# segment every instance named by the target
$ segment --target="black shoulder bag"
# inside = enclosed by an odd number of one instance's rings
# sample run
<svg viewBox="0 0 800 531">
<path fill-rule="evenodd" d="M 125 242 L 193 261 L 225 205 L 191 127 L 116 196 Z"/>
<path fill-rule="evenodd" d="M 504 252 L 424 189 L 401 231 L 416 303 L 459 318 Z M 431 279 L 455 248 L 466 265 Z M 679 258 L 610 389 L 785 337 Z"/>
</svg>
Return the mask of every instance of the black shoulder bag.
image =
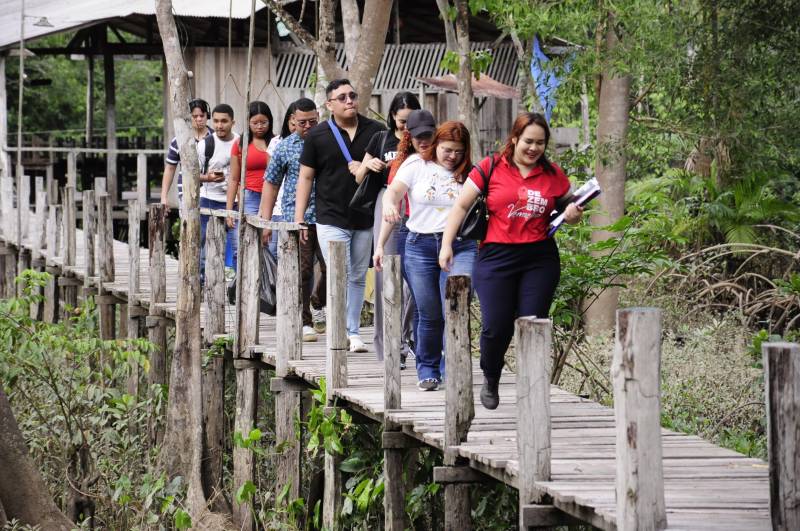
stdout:
<svg viewBox="0 0 800 531">
<path fill-rule="evenodd" d="M 469 208 L 465 217 L 462 222 L 457 235 L 458 240 L 485 240 L 488 224 L 488 209 L 486 204 L 486 200 L 488 196 L 489 184 L 490 179 L 496 164 L 496 158 L 492 156 L 488 175 L 485 174 L 479 163 L 475 168 L 482 177 L 484 185 L 481 194 L 477 197 Z"/>
<path fill-rule="evenodd" d="M 369 171 L 359 185 L 349 204 L 349 208 L 361 214 L 372 215 L 376 205 L 377 198 L 383 185 L 383 175 Z M 382 133 L 383 137 L 380 147 L 379 156 L 383 157 L 387 137 L 389 132 L 385 131 Z"/>
</svg>

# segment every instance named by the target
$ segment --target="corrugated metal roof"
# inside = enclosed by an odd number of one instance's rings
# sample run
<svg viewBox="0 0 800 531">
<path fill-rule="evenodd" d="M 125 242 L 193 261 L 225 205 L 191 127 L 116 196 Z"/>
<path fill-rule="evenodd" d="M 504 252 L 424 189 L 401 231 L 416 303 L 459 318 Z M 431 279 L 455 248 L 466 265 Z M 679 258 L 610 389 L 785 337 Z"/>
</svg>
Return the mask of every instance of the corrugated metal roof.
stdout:
<svg viewBox="0 0 800 531">
<path fill-rule="evenodd" d="M 136 14 L 147 15 L 155 15 L 155 0 L 25 0 L 24 36 L 26 40 L 69 30 L 75 30 L 104 20 Z M 173 12 L 179 16 L 226 18 L 242 19 L 250 16 L 251 0 L 231 0 L 232 4 L 226 0 L 173 0 Z M 22 4 L 20 0 L 0 0 L 0 28 L 4 28 L 0 36 L 0 49 L 6 48 L 18 43 L 20 39 L 20 13 Z M 54 27 L 42 27 L 34 25 L 43 16 Z M 266 5 L 259 1 L 256 5 L 256 10 L 264 9 Z"/>
<path fill-rule="evenodd" d="M 387 44 L 375 79 L 374 90 L 381 91 L 415 90 L 419 86 L 417 80 L 422 77 L 431 78 L 444 76 L 447 72 L 439 66 L 447 47 L 443 42 L 434 44 Z M 302 88 L 307 87 L 309 78 L 316 68 L 316 58 L 308 49 L 285 46 L 277 56 L 277 87 Z M 517 58 L 511 43 L 502 43 L 491 50 L 494 58 L 487 71 L 489 76 L 501 84 L 515 86 L 517 81 Z M 475 42 L 470 44 L 473 51 L 492 49 L 492 44 Z M 337 44 L 337 59 L 340 65 L 344 66 L 345 60 L 343 45 Z"/>
</svg>

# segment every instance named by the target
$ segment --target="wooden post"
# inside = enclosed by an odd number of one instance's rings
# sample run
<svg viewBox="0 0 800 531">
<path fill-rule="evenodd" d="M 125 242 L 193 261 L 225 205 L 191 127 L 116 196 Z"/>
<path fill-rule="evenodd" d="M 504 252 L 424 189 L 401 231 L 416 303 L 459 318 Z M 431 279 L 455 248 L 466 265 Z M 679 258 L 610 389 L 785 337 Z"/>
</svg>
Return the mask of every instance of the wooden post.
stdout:
<svg viewBox="0 0 800 531">
<path fill-rule="evenodd" d="M 765 372 L 765 381 L 770 482 L 770 511 L 773 531 L 787 531 L 800 529 L 800 440 L 797 435 L 800 431 L 800 346 L 796 343 L 777 342 L 763 344 L 762 349 Z"/>
<path fill-rule="evenodd" d="M 137 197 L 141 210 L 141 216 L 143 220 L 147 212 L 148 194 L 147 171 L 147 156 L 143 153 L 139 153 L 137 156 Z"/>
<path fill-rule="evenodd" d="M 13 178 L 9 176 L 0 177 L 0 204 L 2 207 L 3 218 L 0 222 L 0 227 L 5 238 L 6 242 L 12 243 L 16 246 L 16 210 L 13 205 L 14 197 L 14 185 Z"/>
<path fill-rule="evenodd" d="M 541 504 L 544 500 L 542 495 L 535 485 L 535 481 L 549 481 L 551 472 L 551 426 L 550 403 L 550 382 L 552 343 L 552 327 L 550 319 L 538 319 L 534 317 L 517 318 L 514 339 L 516 359 L 517 429 L 518 461 L 518 480 L 520 529 L 525 529 L 523 521 L 524 507 L 531 504 Z"/>
<path fill-rule="evenodd" d="M 42 250 L 46 244 L 47 204 L 47 197 L 44 187 L 44 179 L 41 177 L 37 177 L 35 183 L 35 195 L 36 199 L 34 229 L 32 240 L 32 267 L 39 271 L 45 271 L 45 263 Z M 32 319 L 39 320 L 43 320 L 44 301 L 32 304 L 30 315 Z M 38 294 L 44 296 L 44 288 L 39 288 Z"/>
<path fill-rule="evenodd" d="M 239 251 L 238 276 L 240 298 L 236 302 L 238 320 L 234 342 L 234 355 L 240 358 L 252 358 L 250 348 L 258 342 L 259 310 L 260 231 L 245 221 L 238 226 L 242 233 Z M 258 369 L 251 367 L 237 369 L 236 374 L 237 381 L 235 431 L 246 438 L 255 425 L 257 405 Z M 245 483 L 254 479 L 254 455 L 250 449 L 234 447 L 233 455 L 234 473 L 234 492 Z M 254 523 L 249 505 L 236 505 L 235 515 L 243 530 L 252 530 Z"/>
<path fill-rule="evenodd" d="M 63 241 L 63 245 L 62 276 L 66 278 L 73 278 L 73 272 L 69 269 L 75 266 L 77 252 L 76 239 L 76 214 L 75 187 L 69 185 L 64 188 Z M 77 285 L 66 285 L 62 287 L 63 310 L 65 317 L 70 308 L 75 308 L 77 305 Z"/>
<path fill-rule="evenodd" d="M 278 267 L 276 285 L 277 342 L 276 353 L 276 380 L 285 378 L 289 372 L 289 361 L 302 359 L 302 298 L 301 287 L 299 231 L 280 230 L 278 248 Z M 287 501 L 300 497 L 301 469 L 301 454 L 300 435 L 295 428 L 295 416 L 301 407 L 301 393 L 286 386 L 282 389 L 274 388 L 275 407 L 276 444 L 284 449 L 277 457 L 276 492 L 281 492 L 288 485 Z"/>
<path fill-rule="evenodd" d="M 617 527 L 620 531 L 637 530 L 657 530 L 667 528 L 664 492 L 660 409 L 661 311 L 654 308 L 632 308 L 617 310 L 615 347 L 611 370 L 613 382 L 616 435 L 616 475 Z"/>
<path fill-rule="evenodd" d="M 92 280 L 96 275 L 96 267 L 95 263 L 96 259 L 96 243 L 97 223 L 95 190 L 84 190 L 82 194 L 83 198 L 82 203 L 82 226 L 84 238 L 84 263 L 85 271 L 84 288 L 86 294 L 88 290 L 92 285 Z"/>
<path fill-rule="evenodd" d="M 328 346 L 326 358 L 326 382 L 327 404 L 330 408 L 334 403 L 334 389 L 347 387 L 347 353 L 348 349 L 346 323 L 346 242 L 334 241 L 329 243 L 327 271 L 327 317 L 326 332 L 328 336 Z M 329 529 L 336 529 L 337 516 L 340 512 L 342 503 L 342 487 L 339 466 L 341 459 L 339 455 L 326 452 L 324 466 L 325 481 L 323 503 L 323 526 Z"/>
<path fill-rule="evenodd" d="M 466 275 L 454 275 L 447 278 L 445 290 L 445 358 L 447 362 L 445 426 L 444 427 L 444 465 L 453 466 L 459 463 L 457 451 L 452 448 L 465 441 L 474 415 L 474 402 L 472 382 L 472 364 L 470 342 L 469 315 L 469 295 L 471 287 L 470 277 Z M 445 531 L 467 531 L 472 529 L 470 507 L 469 484 L 449 483 L 445 485 Z"/>
<path fill-rule="evenodd" d="M 104 285 L 114 281 L 113 226 L 111 203 L 111 197 L 106 193 L 97 193 L 96 197 L 98 209 L 98 228 L 97 249 L 100 281 L 99 295 L 108 295 Z M 102 339 L 115 339 L 115 325 L 116 309 L 114 303 L 109 303 L 107 298 L 99 298 L 100 335 Z"/>
<path fill-rule="evenodd" d="M 401 371 L 400 367 L 402 324 L 402 297 L 403 285 L 400 258 L 397 254 L 384 257 L 383 265 L 383 284 L 382 289 L 383 305 L 384 384 L 384 432 L 400 432 L 400 426 L 388 419 L 387 411 L 401 409 Z M 405 530 L 405 494 L 403 478 L 403 449 L 384 448 L 384 494 L 385 528 L 389 531 L 401 531 Z"/>
<path fill-rule="evenodd" d="M 203 486 L 207 499 L 222 499 L 221 493 L 215 492 L 222 489 L 224 438 L 224 356 L 213 356 L 205 369 L 202 376 L 204 438 L 202 472 L 204 482 Z M 208 222 L 206 234 L 206 277 L 204 295 L 206 307 L 206 322 L 204 328 L 204 340 L 207 346 L 213 344 L 215 336 L 225 334 L 226 286 L 224 272 L 226 234 L 225 219 L 218 217 L 211 217 Z M 165 216 L 167 211 L 166 205 L 161 205 Z"/>
<path fill-rule="evenodd" d="M 128 205 L 128 266 L 127 321 L 127 339 L 137 339 L 139 335 L 139 328 L 140 314 L 137 301 L 140 288 L 140 221 L 141 217 L 139 211 L 140 205 L 138 200 L 129 200 Z M 139 390 L 139 367 L 137 363 L 131 363 L 127 384 L 127 393 L 138 398 Z"/>
<path fill-rule="evenodd" d="M 20 210 L 21 233 L 23 242 L 24 242 L 29 233 L 30 222 L 30 177 L 24 174 L 24 172 L 20 175 L 19 184 L 20 185 L 17 198 L 17 206 Z M 19 171 L 23 171 L 23 166 L 18 166 Z"/>
<path fill-rule="evenodd" d="M 153 318 L 152 326 L 149 326 L 149 341 L 155 345 L 156 349 L 151 356 L 151 369 L 148 374 L 148 384 L 158 384 L 163 385 L 167 383 L 167 374 L 166 351 L 167 346 L 166 327 L 164 320 L 166 314 L 158 305 L 166 302 L 166 259 L 165 246 L 166 220 L 168 209 L 167 205 L 155 204 L 149 207 L 148 237 L 150 286 L 151 290 L 149 316 Z M 151 430 L 151 440 L 155 443 L 160 442 L 162 434 Z"/>
<path fill-rule="evenodd" d="M 117 160 L 116 150 L 117 146 L 116 125 L 116 106 L 114 57 L 106 45 L 103 57 L 104 75 L 106 133 L 107 163 L 106 173 L 107 181 L 107 192 L 109 193 L 111 205 L 116 204 L 118 193 Z M 106 44 L 106 35 L 108 30 L 105 26 L 101 31 L 102 37 L 102 44 Z"/>
<path fill-rule="evenodd" d="M 59 255 L 59 245 L 58 236 L 60 232 L 58 229 L 61 223 L 60 205 L 50 205 L 46 233 L 46 247 L 47 251 L 46 258 L 47 271 L 51 273 L 52 277 L 45 286 L 44 293 L 44 299 L 43 318 L 45 322 L 54 323 L 58 322 L 59 312 L 59 300 L 58 279 L 57 270 L 54 266 L 54 259 Z"/>
</svg>

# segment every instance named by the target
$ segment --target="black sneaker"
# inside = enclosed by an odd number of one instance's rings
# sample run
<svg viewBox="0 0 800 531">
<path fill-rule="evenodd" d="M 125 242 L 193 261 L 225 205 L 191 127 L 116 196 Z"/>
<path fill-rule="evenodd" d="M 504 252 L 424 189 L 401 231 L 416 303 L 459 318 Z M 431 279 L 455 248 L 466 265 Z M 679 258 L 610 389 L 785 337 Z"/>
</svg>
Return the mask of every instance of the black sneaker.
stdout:
<svg viewBox="0 0 800 531">
<path fill-rule="evenodd" d="M 439 381 L 435 378 L 427 378 L 418 382 L 418 389 L 425 391 L 433 391 L 437 390 L 439 385 Z"/>
<path fill-rule="evenodd" d="M 498 390 L 499 384 L 499 378 L 494 378 L 485 376 L 483 385 L 480 394 L 480 399 L 483 406 L 489 410 L 493 410 L 497 408 L 499 404 L 499 394 Z"/>
<path fill-rule="evenodd" d="M 406 368 L 406 354 L 401 354 L 400 363 L 400 368 L 401 370 L 405 370 Z"/>
</svg>

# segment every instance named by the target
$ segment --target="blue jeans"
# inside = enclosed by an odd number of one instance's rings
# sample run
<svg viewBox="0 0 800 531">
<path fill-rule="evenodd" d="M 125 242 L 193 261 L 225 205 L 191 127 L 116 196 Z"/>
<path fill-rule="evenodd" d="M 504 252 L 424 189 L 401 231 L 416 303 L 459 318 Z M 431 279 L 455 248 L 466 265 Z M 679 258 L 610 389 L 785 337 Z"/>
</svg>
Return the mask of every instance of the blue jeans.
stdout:
<svg viewBox="0 0 800 531">
<path fill-rule="evenodd" d="M 235 229 L 226 228 L 226 264 L 232 259 L 234 270 L 236 267 L 236 258 L 238 246 Z M 201 282 L 204 282 L 204 274 L 206 250 L 205 248 L 206 232 L 209 216 L 200 214 L 201 231 L 200 268 Z M 216 201 L 203 197 L 199 197 L 199 208 L 208 208 L 214 210 L 226 210 L 226 201 Z M 230 256 L 227 255 L 230 251 Z"/>
<path fill-rule="evenodd" d="M 275 230 L 271 233 L 270 241 L 268 243 L 268 249 L 269 251 L 277 262 L 278 257 L 277 252 L 277 248 L 279 236 L 279 231 Z M 276 222 L 280 222 L 284 221 L 283 215 L 273 215 L 270 221 Z"/>
<path fill-rule="evenodd" d="M 334 241 L 346 241 L 347 282 L 347 294 L 346 313 L 347 331 L 348 335 L 358 335 L 360 327 L 360 314 L 363 306 L 367 272 L 372 248 L 372 229 L 356 230 L 345 229 L 330 225 L 325 225 L 317 223 L 317 236 L 327 268 L 330 275 L 329 242 Z"/>
<path fill-rule="evenodd" d="M 244 192 L 244 215 L 257 215 L 259 211 L 261 198 L 261 193 L 245 189 Z M 239 223 L 236 221 L 233 231 L 233 238 L 236 244 L 232 261 L 234 269 L 236 268 L 237 258 L 238 260 Z"/>
<path fill-rule="evenodd" d="M 450 272 L 445 272 L 439 267 L 438 260 L 442 237 L 440 233 L 426 234 L 409 232 L 406 243 L 404 266 L 419 314 L 419 321 L 417 329 L 416 366 L 419 381 L 429 378 L 440 380 L 444 377 L 444 358 L 442 354 L 444 343 L 444 297 L 446 280 L 449 275 L 471 275 L 477 251 L 476 241 L 453 242 L 454 257 Z"/>
<path fill-rule="evenodd" d="M 402 340 L 403 352 L 407 354 L 411 346 L 416 349 L 417 335 L 417 331 L 419 320 L 419 314 L 412 294 L 410 290 L 410 284 L 405 266 L 402 266 L 402 275 L 404 280 L 403 309 L 403 336 Z M 396 233 L 396 240 L 397 252 L 401 259 L 403 265 L 405 252 L 406 242 L 409 231 L 406 225 L 407 218 L 404 218 L 395 229 Z"/>
</svg>

